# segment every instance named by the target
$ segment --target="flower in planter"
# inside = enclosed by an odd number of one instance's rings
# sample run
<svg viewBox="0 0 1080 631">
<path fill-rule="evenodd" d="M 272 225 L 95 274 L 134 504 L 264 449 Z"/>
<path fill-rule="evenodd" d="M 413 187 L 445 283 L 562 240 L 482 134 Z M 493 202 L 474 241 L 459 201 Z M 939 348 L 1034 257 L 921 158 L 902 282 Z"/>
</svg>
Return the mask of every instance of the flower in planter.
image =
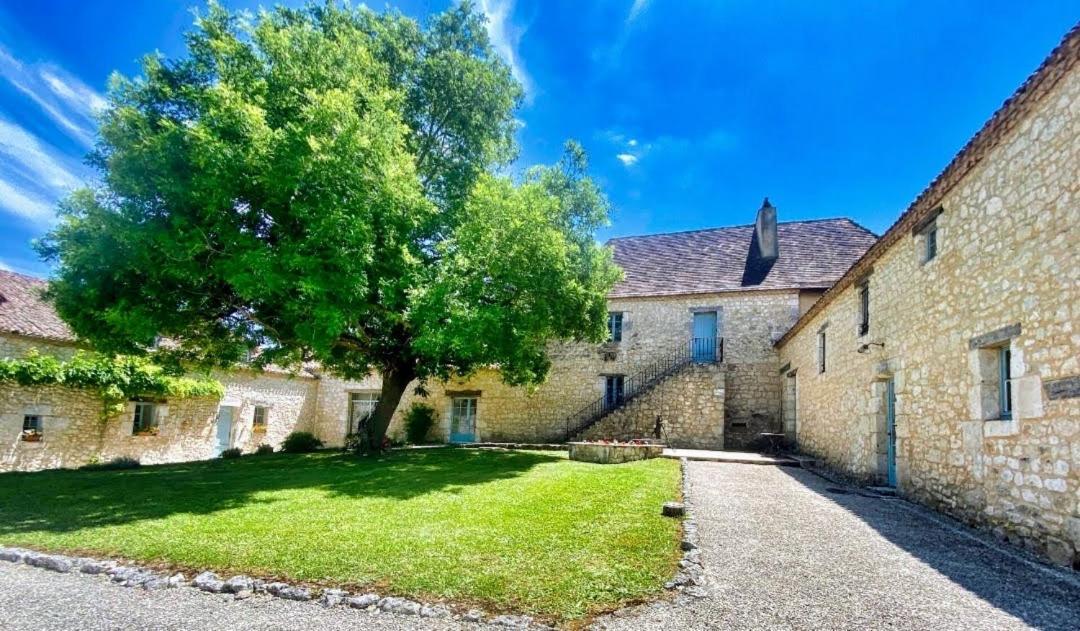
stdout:
<svg viewBox="0 0 1080 631">
<path fill-rule="evenodd" d="M 28 429 L 22 432 L 21 439 L 26 442 L 41 442 L 43 435 L 36 430 Z"/>
</svg>

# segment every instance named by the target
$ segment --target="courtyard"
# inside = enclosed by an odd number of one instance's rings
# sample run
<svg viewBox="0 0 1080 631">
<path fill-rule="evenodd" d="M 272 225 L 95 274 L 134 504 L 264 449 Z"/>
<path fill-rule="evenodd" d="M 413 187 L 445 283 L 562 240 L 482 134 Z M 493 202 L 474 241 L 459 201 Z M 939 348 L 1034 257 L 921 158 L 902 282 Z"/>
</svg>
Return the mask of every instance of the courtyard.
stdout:
<svg viewBox="0 0 1080 631">
<path fill-rule="evenodd" d="M 119 471 L 57 471 L 0 475 L 0 544 L 128 559 L 139 563 L 292 580 L 319 586 L 372 589 L 396 595 L 479 605 L 490 611 L 515 611 L 558 622 L 659 595 L 678 562 L 678 522 L 660 516 L 660 504 L 679 497 L 679 463 L 660 459 L 613 467 L 571 462 L 560 452 L 445 449 L 399 450 L 378 458 L 362 458 L 335 451 L 304 455 L 281 454 L 148 467 Z"/>
<path fill-rule="evenodd" d="M 329 514 L 342 510 L 344 499 L 378 495 L 380 501 L 415 501 L 427 494 L 457 496 L 469 503 L 470 520 L 498 532 L 472 546 L 488 549 L 496 537 L 515 546 L 486 556 L 490 577 L 501 576 L 503 603 L 515 602 L 531 611 L 563 612 L 559 626 L 579 627 L 585 621 L 600 629 L 1004 629 L 1072 629 L 1080 609 L 1080 580 L 912 503 L 837 484 L 800 468 L 707 462 L 688 462 L 688 488 L 705 568 L 703 597 L 661 598 L 591 619 L 579 617 L 589 609 L 636 596 L 615 590 L 603 577 L 638 578 L 638 597 L 649 594 L 672 568 L 672 522 L 654 522 L 655 504 L 677 480 L 676 462 L 662 460 L 610 466 L 579 466 L 551 453 L 438 451 L 390 457 L 382 466 L 413 481 L 375 492 L 390 479 L 358 464 L 364 483 L 349 475 L 345 460 L 328 455 L 311 456 L 292 471 L 275 474 L 274 459 L 242 461 L 268 476 L 258 494 L 247 488 L 226 501 L 198 507 L 211 493 L 172 501 L 175 512 L 147 506 L 130 485 L 121 494 L 89 481 L 55 493 L 66 499 L 42 505 L 25 496 L 35 488 L 27 482 L 3 486 L 4 542 L 32 542 L 54 548 L 91 547 L 148 559 L 181 556 L 188 563 L 212 562 L 223 545 L 235 548 L 234 567 L 284 562 L 299 577 L 329 572 L 366 576 L 355 568 L 375 561 L 369 549 L 387 545 L 388 533 L 359 532 L 354 512 L 327 531 L 323 547 L 351 551 L 333 563 L 278 520 L 279 544 L 258 536 L 264 510 L 286 511 L 288 501 L 274 495 L 290 490 L 320 493 Z M 120 625 L 150 629 L 246 628 L 251 629 L 477 629 L 477 624 L 320 606 L 258 596 L 244 600 L 185 588 L 152 592 L 118 587 L 96 577 L 54 573 L 28 566 L 0 563 L 0 609 L 9 612 L 6 622 L 11 629 L 110 629 Z M 408 555 L 383 555 L 385 583 L 391 590 L 464 595 L 482 570 L 457 554 L 462 534 L 439 532 L 446 519 L 430 511 L 434 498 L 426 499 L 427 510 L 398 529 L 389 518 L 380 526 L 399 537 L 423 521 L 432 525 Z M 206 489 L 239 480 L 220 466 L 195 474 L 189 466 L 169 466 L 135 472 L 160 483 L 168 475 L 199 475 Z M 512 527 L 497 527 L 487 521 L 500 499 L 479 500 L 469 489 L 473 485 L 515 494 Z M 21 475 L 21 479 L 57 485 L 64 473 Z M 156 536 L 155 520 L 177 520 L 186 527 Z M 573 485 L 583 498 L 571 500 L 562 473 L 584 478 Z M 435 475 L 452 477 L 455 470 L 464 476 L 460 488 L 436 481 Z M 539 496 L 558 501 L 525 520 Z M 242 542 L 255 541 L 278 552 L 260 555 Z M 43 596 L 64 603 L 64 607 L 37 607 Z M 588 536 L 562 531 L 558 525 L 572 522 Z M 624 498 L 609 509 L 597 496 Z M 312 526 L 330 526 L 314 510 Z M 402 568 L 407 556 L 410 578 L 392 573 Z M 237 525 L 253 532 L 249 538 L 235 536 Z M 382 515 L 405 518 L 384 505 Z M 573 563 L 558 563 L 572 553 Z"/>
</svg>

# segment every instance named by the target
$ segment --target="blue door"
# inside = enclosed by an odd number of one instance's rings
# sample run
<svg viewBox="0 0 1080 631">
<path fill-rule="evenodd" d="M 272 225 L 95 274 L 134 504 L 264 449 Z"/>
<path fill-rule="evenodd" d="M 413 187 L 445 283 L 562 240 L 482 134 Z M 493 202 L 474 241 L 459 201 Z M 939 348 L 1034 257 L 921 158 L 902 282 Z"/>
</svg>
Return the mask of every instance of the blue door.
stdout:
<svg viewBox="0 0 1080 631">
<path fill-rule="evenodd" d="M 476 441 L 476 421 L 477 399 L 473 397 L 455 397 L 452 402 L 451 419 L 450 442 L 457 443 L 470 443 Z"/>
<path fill-rule="evenodd" d="M 887 447 L 887 482 L 889 486 L 895 487 L 897 483 L 896 466 L 896 441 L 895 418 L 895 387 L 893 379 L 889 379 L 886 383 L 886 413 Z"/>
<path fill-rule="evenodd" d="M 716 311 L 694 313 L 693 320 L 693 333 L 691 350 L 694 361 L 703 363 L 716 361 L 717 341 L 717 315 Z"/>
<path fill-rule="evenodd" d="M 217 418 L 217 441 L 215 449 L 215 455 L 219 455 L 225 450 L 231 448 L 232 424 L 233 422 L 234 408 L 230 406 L 219 407 Z"/>
</svg>

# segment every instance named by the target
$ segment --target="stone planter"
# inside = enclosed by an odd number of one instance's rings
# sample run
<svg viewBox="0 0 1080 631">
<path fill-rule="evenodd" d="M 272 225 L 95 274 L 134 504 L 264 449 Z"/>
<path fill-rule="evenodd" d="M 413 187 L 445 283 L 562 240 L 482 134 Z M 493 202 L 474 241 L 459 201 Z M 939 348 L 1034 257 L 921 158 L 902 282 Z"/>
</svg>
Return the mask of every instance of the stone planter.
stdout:
<svg viewBox="0 0 1080 631">
<path fill-rule="evenodd" d="M 570 442 L 569 458 L 573 460 L 604 464 L 611 464 L 628 462 L 659 457 L 663 454 L 664 445 L 660 444 L 601 443 L 597 442 Z"/>
</svg>

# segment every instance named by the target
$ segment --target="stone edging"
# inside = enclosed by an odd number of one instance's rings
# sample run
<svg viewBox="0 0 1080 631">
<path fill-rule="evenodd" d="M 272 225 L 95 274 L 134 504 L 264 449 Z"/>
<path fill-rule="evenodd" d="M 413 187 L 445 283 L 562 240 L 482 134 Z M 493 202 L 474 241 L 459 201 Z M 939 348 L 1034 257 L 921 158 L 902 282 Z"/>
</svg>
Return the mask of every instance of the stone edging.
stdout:
<svg viewBox="0 0 1080 631">
<path fill-rule="evenodd" d="M 166 574 L 139 566 L 122 564 L 115 561 L 44 553 L 20 548 L 0 546 L 0 561 L 24 564 L 56 572 L 107 576 L 112 582 L 125 587 L 137 587 L 147 590 L 160 590 L 189 587 L 206 592 L 232 595 L 238 600 L 261 594 L 294 601 L 315 601 L 325 607 L 344 606 L 373 613 L 378 612 L 434 618 L 454 619 L 465 622 L 484 623 L 519 629 L 546 629 L 551 628 L 536 622 L 529 616 L 504 615 L 488 616 L 481 610 L 472 609 L 460 614 L 441 604 L 428 604 L 393 596 L 381 596 L 375 593 L 353 594 L 344 590 L 328 588 L 315 591 L 303 585 L 261 580 L 244 575 L 236 575 L 224 580 L 212 571 L 204 571 L 190 580 L 182 573 Z"/>
<path fill-rule="evenodd" d="M 704 567 L 701 558 L 698 543 L 697 526 L 690 497 L 690 486 L 688 470 L 688 460 L 680 457 L 681 482 L 684 507 L 683 533 L 680 545 L 683 552 L 682 558 L 679 562 L 679 569 L 675 576 L 664 585 L 667 590 L 676 590 L 682 594 L 696 598 L 703 598 L 709 595 L 703 584 Z"/>
</svg>

